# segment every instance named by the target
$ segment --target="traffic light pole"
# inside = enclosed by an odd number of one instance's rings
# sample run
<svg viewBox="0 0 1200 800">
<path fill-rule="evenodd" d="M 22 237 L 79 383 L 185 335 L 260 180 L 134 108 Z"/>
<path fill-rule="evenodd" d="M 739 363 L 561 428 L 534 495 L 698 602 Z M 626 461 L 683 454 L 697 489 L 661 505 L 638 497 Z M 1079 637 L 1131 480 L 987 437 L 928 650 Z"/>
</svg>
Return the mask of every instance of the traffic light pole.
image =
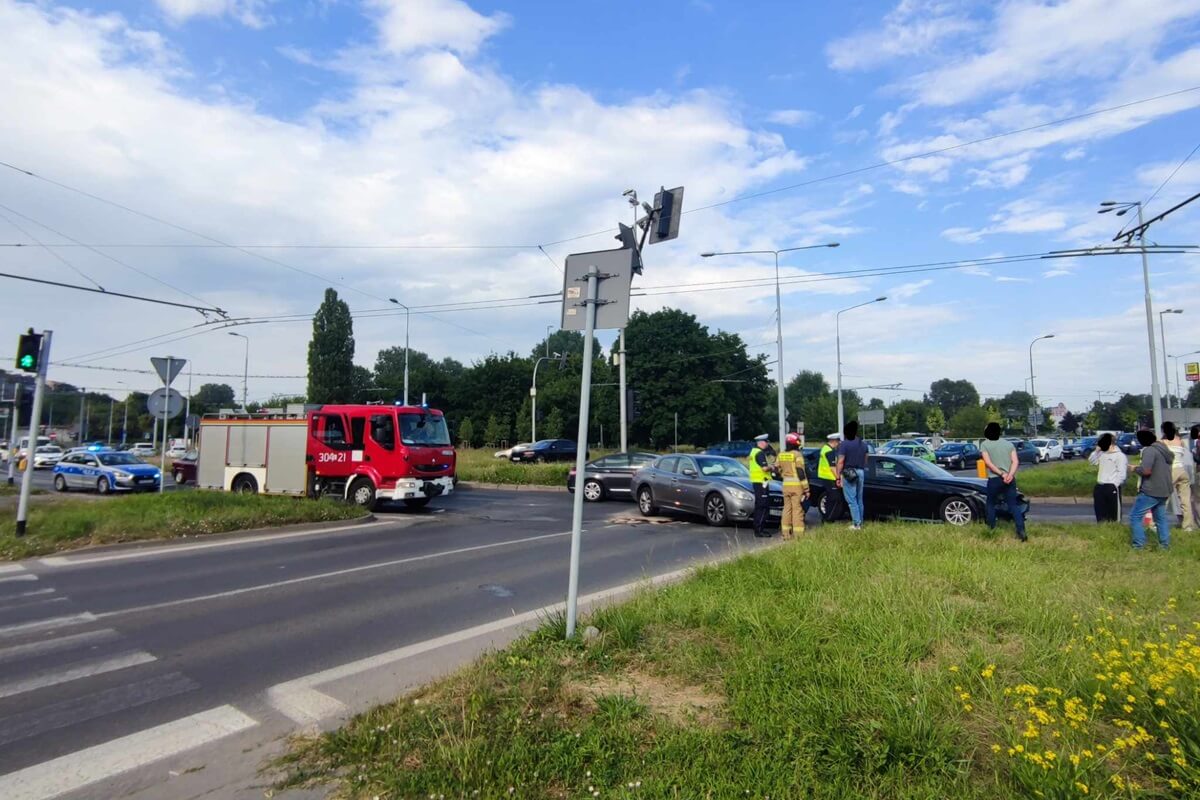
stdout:
<svg viewBox="0 0 1200 800">
<path fill-rule="evenodd" d="M 26 530 L 29 498 L 32 486 L 32 480 L 34 469 L 34 458 L 40 426 L 40 417 L 45 388 L 47 366 L 49 362 L 52 331 L 47 330 L 43 334 L 38 362 L 38 369 L 31 412 L 29 442 L 25 468 L 22 479 L 15 530 L 16 537 L 24 537 Z"/>
<path fill-rule="evenodd" d="M 20 400 L 21 384 L 17 382 L 12 403 L 11 419 L 9 427 L 8 468 L 7 484 L 11 486 L 14 482 L 14 473 L 17 456 L 17 441 L 18 419 Z"/>
</svg>

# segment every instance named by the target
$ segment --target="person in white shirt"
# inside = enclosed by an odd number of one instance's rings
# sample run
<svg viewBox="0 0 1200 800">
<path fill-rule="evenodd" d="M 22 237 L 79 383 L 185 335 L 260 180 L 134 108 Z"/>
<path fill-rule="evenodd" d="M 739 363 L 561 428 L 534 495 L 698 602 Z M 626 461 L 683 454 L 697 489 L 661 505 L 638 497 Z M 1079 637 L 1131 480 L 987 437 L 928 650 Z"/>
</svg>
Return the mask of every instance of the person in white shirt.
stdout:
<svg viewBox="0 0 1200 800">
<path fill-rule="evenodd" d="M 1128 477 L 1128 459 L 1115 444 L 1112 433 L 1105 433 L 1099 439 L 1096 446 L 1089 455 L 1089 463 L 1098 467 L 1097 482 L 1093 492 L 1094 511 L 1097 522 L 1118 521 L 1122 515 L 1121 486 Z"/>
</svg>

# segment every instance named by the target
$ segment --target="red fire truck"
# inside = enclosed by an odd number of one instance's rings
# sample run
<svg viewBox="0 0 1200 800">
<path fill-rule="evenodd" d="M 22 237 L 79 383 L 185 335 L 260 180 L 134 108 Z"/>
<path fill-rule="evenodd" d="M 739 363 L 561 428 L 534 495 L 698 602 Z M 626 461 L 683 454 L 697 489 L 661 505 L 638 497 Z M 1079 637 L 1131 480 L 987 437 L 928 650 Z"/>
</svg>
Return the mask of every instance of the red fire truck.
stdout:
<svg viewBox="0 0 1200 800">
<path fill-rule="evenodd" d="M 356 405 L 290 406 L 285 410 L 263 414 L 224 413 L 203 417 L 200 427 L 200 453 L 195 476 L 199 487 L 246 493 L 282 494 L 313 497 L 334 496 L 370 509 L 380 500 L 398 500 L 415 509 L 427 505 L 432 498 L 453 492 L 457 459 L 442 412 L 422 406 Z"/>
</svg>

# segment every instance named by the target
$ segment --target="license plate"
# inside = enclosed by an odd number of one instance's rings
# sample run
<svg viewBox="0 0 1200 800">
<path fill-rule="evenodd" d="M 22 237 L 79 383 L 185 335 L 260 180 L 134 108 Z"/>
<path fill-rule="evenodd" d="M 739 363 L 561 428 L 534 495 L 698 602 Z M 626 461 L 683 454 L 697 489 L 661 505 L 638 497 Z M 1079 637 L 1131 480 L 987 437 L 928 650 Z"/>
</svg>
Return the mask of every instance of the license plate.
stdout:
<svg viewBox="0 0 1200 800">
<path fill-rule="evenodd" d="M 782 510 L 780 509 L 771 509 L 770 514 L 772 516 L 781 516 L 782 514 Z"/>
</svg>

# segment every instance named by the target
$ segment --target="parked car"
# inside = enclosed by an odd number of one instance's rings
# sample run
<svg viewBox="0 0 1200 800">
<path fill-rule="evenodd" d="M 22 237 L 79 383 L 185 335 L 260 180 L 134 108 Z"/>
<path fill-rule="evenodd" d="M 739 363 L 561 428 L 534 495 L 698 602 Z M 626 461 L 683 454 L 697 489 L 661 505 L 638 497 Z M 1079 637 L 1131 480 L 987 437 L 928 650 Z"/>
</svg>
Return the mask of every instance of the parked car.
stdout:
<svg viewBox="0 0 1200 800">
<path fill-rule="evenodd" d="M 187 452 L 187 448 L 183 446 L 173 446 L 167 450 L 166 455 L 169 458 L 182 458 Z"/>
<path fill-rule="evenodd" d="M 732 458 L 702 454 L 662 456 L 636 473 L 634 484 L 639 511 L 646 516 L 653 516 L 662 511 L 682 512 L 702 515 L 710 525 L 719 526 L 732 522 L 747 522 L 753 517 L 754 497 L 748 469 L 743 463 Z M 770 519 L 777 521 L 781 518 L 783 502 L 782 484 L 773 480 L 769 485 L 770 497 Z"/>
<path fill-rule="evenodd" d="M 1043 462 L 1063 459 L 1063 447 L 1060 441 L 1056 439 L 1041 438 L 1029 440 L 1031 444 L 1039 450 L 1039 460 Z"/>
<path fill-rule="evenodd" d="M 1081 438 L 1074 442 L 1072 448 L 1074 457 L 1087 458 L 1096 446 L 1099 437 L 1092 436 Z"/>
<path fill-rule="evenodd" d="M 933 450 L 927 445 L 915 440 L 902 440 L 890 440 L 886 442 L 879 448 L 879 452 L 884 453 L 916 457 L 936 464 L 936 456 Z"/>
<path fill-rule="evenodd" d="M 585 465 L 585 479 L 583 485 L 583 496 L 586 501 L 596 502 L 608 499 L 633 499 L 632 479 L 638 471 L 658 458 L 657 454 L 642 452 L 614 453 L 591 461 Z M 576 471 L 574 467 L 569 471 L 566 481 L 568 491 L 574 493 L 576 483 Z"/>
<path fill-rule="evenodd" d="M 518 443 L 506 449 L 500 450 L 494 453 L 495 458 L 511 459 L 512 455 L 520 450 L 524 450 L 531 446 L 531 443 Z"/>
<path fill-rule="evenodd" d="M 171 465 L 171 472 L 176 485 L 183 485 L 189 483 L 196 483 L 197 479 L 197 472 L 198 452 L 194 450 L 186 452 L 183 456 L 174 460 Z"/>
<path fill-rule="evenodd" d="M 510 457 L 511 462 L 546 462 L 575 460 L 577 451 L 576 441 L 567 439 L 545 439 L 537 442 L 522 450 L 514 451 Z"/>
<path fill-rule="evenodd" d="M 968 442 L 947 442 L 935 451 L 936 464 L 947 469 L 967 469 L 974 468 L 981 457 L 981 452 L 976 444 Z"/>
<path fill-rule="evenodd" d="M 907 519 L 927 521 L 932 520 L 960 526 L 983 520 L 986 503 L 986 481 L 978 478 L 952 475 L 942 468 L 915 457 L 885 454 L 868 456 L 865 483 L 864 508 L 867 517 L 879 519 Z M 811 501 L 825 514 L 828 501 L 829 482 L 810 479 Z M 1002 498 L 997 514 L 1005 519 L 1012 516 Z M 1027 514 L 1031 504 L 1018 492 L 1018 499 Z"/>
<path fill-rule="evenodd" d="M 1116 444 L 1121 451 L 1127 455 L 1135 455 L 1140 453 L 1142 449 L 1141 444 L 1137 441 L 1136 434 L 1132 433 L 1120 433 L 1116 439 Z"/>
<path fill-rule="evenodd" d="M 755 442 L 747 440 L 733 440 L 719 443 L 712 445 L 702 452 L 705 455 L 712 455 L 728 457 L 738 459 L 745 459 L 748 455 L 755 447 Z"/>
<path fill-rule="evenodd" d="M 34 450 L 33 465 L 34 469 L 50 468 L 57 464 L 64 454 L 62 449 L 55 445 L 41 445 Z"/>
<path fill-rule="evenodd" d="M 101 494 L 122 491 L 153 491 L 158 489 L 161 479 L 159 469 L 143 462 L 132 454 L 114 451 L 69 453 L 54 468 L 54 486 L 57 491 L 65 492 L 71 489 L 94 489 Z"/>
<path fill-rule="evenodd" d="M 140 442 L 132 445 L 129 451 L 135 455 L 142 456 L 152 455 L 157 451 L 154 443 Z"/>
<path fill-rule="evenodd" d="M 1030 443 L 1029 441 L 1017 438 L 1010 438 L 1008 439 L 1014 446 L 1018 455 L 1019 464 L 1038 464 L 1041 458 L 1041 454 L 1037 447 Z"/>
</svg>

